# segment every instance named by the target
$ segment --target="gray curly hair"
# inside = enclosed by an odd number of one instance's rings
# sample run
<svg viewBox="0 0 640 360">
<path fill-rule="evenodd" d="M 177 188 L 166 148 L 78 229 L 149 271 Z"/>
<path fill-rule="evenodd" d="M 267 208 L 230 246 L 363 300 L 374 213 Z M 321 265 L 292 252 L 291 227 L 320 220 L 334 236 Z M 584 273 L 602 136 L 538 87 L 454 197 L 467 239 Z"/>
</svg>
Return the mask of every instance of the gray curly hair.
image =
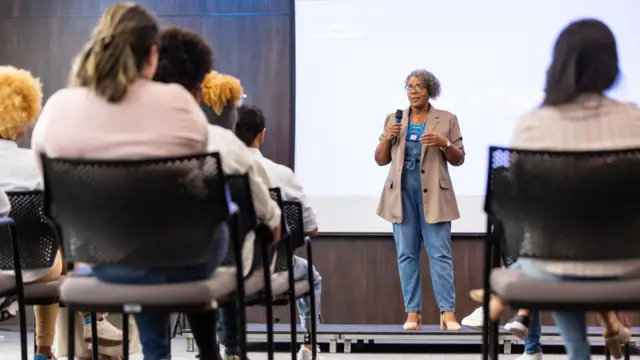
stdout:
<svg viewBox="0 0 640 360">
<path fill-rule="evenodd" d="M 413 71 L 406 77 L 405 82 L 405 88 L 408 84 L 409 80 L 413 77 L 418 78 L 422 84 L 427 90 L 429 98 L 436 100 L 435 99 L 440 96 L 441 90 L 441 86 L 440 82 L 434 74 L 424 69 L 418 69 Z"/>
</svg>

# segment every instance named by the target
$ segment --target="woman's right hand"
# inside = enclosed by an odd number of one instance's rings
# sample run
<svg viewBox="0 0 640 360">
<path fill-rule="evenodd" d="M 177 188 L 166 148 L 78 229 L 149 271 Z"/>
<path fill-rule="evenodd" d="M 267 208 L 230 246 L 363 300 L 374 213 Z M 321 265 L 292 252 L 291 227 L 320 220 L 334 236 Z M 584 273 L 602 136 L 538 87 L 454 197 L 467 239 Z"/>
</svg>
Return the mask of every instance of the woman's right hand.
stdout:
<svg viewBox="0 0 640 360">
<path fill-rule="evenodd" d="M 392 140 L 399 135 L 402 127 L 402 124 L 394 121 L 389 121 L 386 127 L 385 126 L 384 136 L 385 140 L 390 141 Z"/>
</svg>

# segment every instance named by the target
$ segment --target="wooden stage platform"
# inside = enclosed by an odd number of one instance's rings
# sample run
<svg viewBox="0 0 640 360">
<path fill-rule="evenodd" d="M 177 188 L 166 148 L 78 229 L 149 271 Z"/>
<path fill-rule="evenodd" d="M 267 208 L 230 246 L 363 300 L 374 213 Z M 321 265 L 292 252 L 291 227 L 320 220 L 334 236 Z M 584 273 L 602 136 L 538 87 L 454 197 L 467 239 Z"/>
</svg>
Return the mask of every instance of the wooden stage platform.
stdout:
<svg viewBox="0 0 640 360">
<path fill-rule="evenodd" d="M 329 344 L 329 353 L 336 353 L 338 349 L 338 344 L 342 344 L 343 353 L 351 353 L 352 343 L 363 342 L 368 344 L 383 343 L 406 344 L 426 343 L 447 344 L 480 344 L 482 340 L 482 335 L 480 331 L 465 327 L 460 331 L 456 332 L 446 331 L 441 331 L 437 325 L 423 325 L 419 331 L 404 331 L 401 325 L 365 325 L 343 324 L 323 324 L 318 326 L 317 337 L 319 343 Z M 248 342 L 255 344 L 266 343 L 266 326 L 262 324 L 248 324 Z M 540 342 L 561 344 L 561 338 L 556 327 L 552 326 L 543 326 L 543 333 Z M 499 340 L 502 345 L 505 354 L 511 353 L 512 344 L 522 344 L 522 342 L 507 332 L 501 329 Z M 274 340 L 280 343 L 289 341 L 289 324 L 274 324 Z M 589 341 L 594 345 L 603 344 L 602 331 L 599 327 L 589 327 Z M 632 328 L 632 344 L 640 346 L 640 328 Z M 187 341 L 187 351 L 195 351 L 195 344 L 190 334 L 183 334 Z M 303 332 L 299 325 L 297 337 L 299 342 L 303 342 Z"/>
</svg>

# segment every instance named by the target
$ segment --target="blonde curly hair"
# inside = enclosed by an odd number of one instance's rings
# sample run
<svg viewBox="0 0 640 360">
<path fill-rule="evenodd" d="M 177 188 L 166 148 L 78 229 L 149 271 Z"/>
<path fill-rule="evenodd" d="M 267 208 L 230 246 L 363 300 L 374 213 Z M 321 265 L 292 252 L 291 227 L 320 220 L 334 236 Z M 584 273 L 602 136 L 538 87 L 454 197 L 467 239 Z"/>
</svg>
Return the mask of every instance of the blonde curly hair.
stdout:
<svg viewBox="0 0 640 360">
<path fill-rule="evenodd" d="M 202 83 L 202 87 L 203 103 L 213 109 L 219 117 L 227 104 L 231 103 L 239 106 L 243 93 L 243 89 L 239 80 L 232 76 L 218 73 L 214 70 L 207 75 Z"/>
<path fill-rule="evenodd" d="M 0 139 L 15 141 L 21 133 L 23 133 L 26 127 L 34 122 L 40 113 L 42 106 L 42 85 L 39 79 L 32 76 L 30 72 L 10 66 L 0 66 Z"/>
</svg>

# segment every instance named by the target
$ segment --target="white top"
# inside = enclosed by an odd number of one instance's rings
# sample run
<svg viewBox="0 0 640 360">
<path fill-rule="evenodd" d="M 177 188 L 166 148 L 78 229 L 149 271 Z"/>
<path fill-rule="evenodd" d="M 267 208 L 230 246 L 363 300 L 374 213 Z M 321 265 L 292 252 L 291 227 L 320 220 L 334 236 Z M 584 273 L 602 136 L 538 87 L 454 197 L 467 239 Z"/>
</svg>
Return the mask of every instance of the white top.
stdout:
<svg viewBox="0 0 640 360">
<path fill-rule="evenodd" d="M 0 188 L 7 192 L 14 191 L 26 191 L 39 190 L 43 189 L 43 183 L 36 156 L 32 150 L 19 148 L 15 142 L 6 140 L 0 140 Z"/>
<path fill-rule="evenodd" d="M 250 148 L 250 150 L 266 172 L 271 186 L 280 188 L 283 200 L 286 201 L 296 201 L 301 203 L 303 208 L 303 229 L 305 233 L 314 232 L 318 227 L 316 216 L 304 192 L 303 188 L 292 170 L 286 166 L 278 164 L 263 156 L 259 149 L 254 148 Z"/>
<path fill-rule="evenodd" d="M 210 152 L 219 152 L 221 157 L 223 170 L 225 174 L 233 175 L 244 174 L 248 175 L 255 212 L 258 219 L 272 229 L 280 225 L 281 217 L 281 212 L 276 202 L 272 200 L 268 189 L 268 185 L 262 181 L 265 171 L 262 167 L 254 158 L 245 144 L 231 131 L 216 125 L 208 125 L 208 143 L 207 150 Z"/>
<path fill-rule="evenodd" d="M 0 190 L 4 191 L 1 196 L 0 201 L 0 215 L 4 212 L 8 213 L 10 209 L 8 201 L 4 192 L 17 191 L 30 191 L 43 189 L 43 182 L 39 168 L 36 155 L 32 150 L 19 148 L 14 141 L 0 140 Z M 23 271 L 23 282 L 33 282 L 43 277 L 49 273 L 50 269 L 35 269 Z M 2 197 L 6 200 L 5 212 L 3 210 Z M 15 271 L 2 271 L 3 274 L 9 274 L 13 275 Z"/>
<path fill-rule="evenodd" d="M 0 217 L 5 216 L 9 213 L 10 209 L 10 204 L 8 199 L 6 195 L 2 189 L 0 189 Z"/>
<path fill-rule="evenodd" d="M 640 148 L 640 110 L 636 105 L 617 102 L 596 94 L 582 95 L 573 103 L 556 107 L 544 107 L 524 116 L 517 126 L 511 146 L 517 149 L 562 151 L 591 151 L 633 148 Z M 640 270 L 640 260 L 631 260 L 616 260 L 595 262 L 531 260 L 538 266 L 554 274 L 590 277 L 617 277 Z"/>
</svg>

